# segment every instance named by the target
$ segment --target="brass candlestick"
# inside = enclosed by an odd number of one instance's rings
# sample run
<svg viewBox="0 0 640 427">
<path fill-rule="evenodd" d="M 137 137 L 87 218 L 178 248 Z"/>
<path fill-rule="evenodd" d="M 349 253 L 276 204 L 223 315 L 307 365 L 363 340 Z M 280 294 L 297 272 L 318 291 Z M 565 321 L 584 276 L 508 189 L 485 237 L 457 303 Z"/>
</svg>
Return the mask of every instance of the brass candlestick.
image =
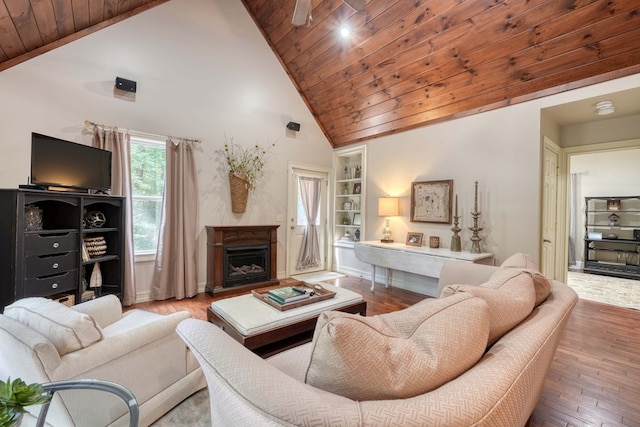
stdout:
<svg viewBox="0 0 640 427">
<path fill-rule="evenodd" d="M 476 180 L 475 185 L 475 193 L 474 210 L 471 214 L 473 218 L 473 227 L 468 227 L 473 233 L 471 238 L 472 244 L 470 252 L 473 253 L 481 253 L 480 243 L 481 239 L 478 233 L 484 229 L 478 227 L 478 218 L 480 214 L 478 211 L 477 203 L 478 195 L 478 183 Z"/>
<path fill-rule="evenodd" d="M 458 197 L 456 194 L 454 220 L 454 225 L 451 229 L 454 233 L 451 239 L 451 243 L 450 247 L 452 252 L 461 252 L 461 239 L 458 234 L 461 230 L 458 225 L 459 225 L 459 220 L 460 216 L 458 216 Z"/>
</svg>

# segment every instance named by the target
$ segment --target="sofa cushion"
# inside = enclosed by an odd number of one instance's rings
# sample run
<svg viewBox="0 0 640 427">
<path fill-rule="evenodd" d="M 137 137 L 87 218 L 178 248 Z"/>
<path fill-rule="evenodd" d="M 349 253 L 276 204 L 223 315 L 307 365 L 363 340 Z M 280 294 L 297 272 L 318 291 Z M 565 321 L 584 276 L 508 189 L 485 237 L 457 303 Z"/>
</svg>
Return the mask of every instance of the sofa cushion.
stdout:
<svg viewBox="0 0 640 427">
<path fill-rule="evenodd" d="M 87 347 L 102 339 L 102 334 L 100 328 L 89 315 L 77 312 L 62 304 L 46 298 L 38 297 L 20 299 L 4 309 L 4 314 L 34 330 L 52 342 L 61 356 L 68 353 Z"/>
<path fill-rule="evenodd" d="M 523 253 L 515 253 L 508 258 L 500 265 L 500 269 L 511 268 L 517 268 L 539 270 L 537 265 L 531 256 L 527 254 Z"/>
<path fill-rule="evenodd" d="M 485 302 L 468 294 L 461 294 L 447 299 L 428 299 L 403 310 L 371 317 L 367 317 L 334 311 L 326 312 L 319 317 L 314 334 L 312 353 L 305 377 L 305 382 L 321 389 L 356 400 L 397 399 L 415 396 L 432 390 L 456 377 L 474 365 L 482 355 L 486 347 L 489 330 L 489 312 Z"/>
<path fill-rule="evenodd" d="M 546 299 L 550 292 L 550 283 L 546 277 L 540 273 L 537 265 L 530 255 L 522 253 L 516 253 L 509 257 L 501 264 L 500 269 L 517 268 L 522 269 L 532 276 L 536 295 L 536 300 L 535 304 L 536 306 L 543 302 Z"/>
<path fill-rule="evenodd" d="M 486 301 L 489 307 L 490 319 L 490 328 L 488 344 L 491 345 L 528 316 L 534 308 L 536 296 L 531 275 L 520 269 L 508 268 L 497 270 L 488 281 L 478 286 L 474 285 L 451 285 L 444 288 L 441 297 L 445 298 L 461 293 L 469 293 Z"/>
</svg>

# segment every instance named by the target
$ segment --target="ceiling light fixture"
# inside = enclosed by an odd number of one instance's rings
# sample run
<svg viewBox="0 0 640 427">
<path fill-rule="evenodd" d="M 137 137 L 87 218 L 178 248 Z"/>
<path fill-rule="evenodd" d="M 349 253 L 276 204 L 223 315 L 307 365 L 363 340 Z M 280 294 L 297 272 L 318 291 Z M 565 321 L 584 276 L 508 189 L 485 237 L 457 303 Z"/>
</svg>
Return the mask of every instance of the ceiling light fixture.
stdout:
<svg viewBox="0 0 640 427">
<path fill-rule="evenodd" d="M 613 113 L 616 109 L 612 101 L 608 100 L 604 100 L 606 101 L 601 101 L 596 103 L 595 107 L 597 115 L 607 115 Z"/>
<path fill-rule="evenodd" d="M 347 38 L 351 35 L 351 31 L 350 27 L 346 24 L 343 24 L 340 28 L 340 30 L 339 31 L 341 36 L 346 39 Z"/>
</svg>

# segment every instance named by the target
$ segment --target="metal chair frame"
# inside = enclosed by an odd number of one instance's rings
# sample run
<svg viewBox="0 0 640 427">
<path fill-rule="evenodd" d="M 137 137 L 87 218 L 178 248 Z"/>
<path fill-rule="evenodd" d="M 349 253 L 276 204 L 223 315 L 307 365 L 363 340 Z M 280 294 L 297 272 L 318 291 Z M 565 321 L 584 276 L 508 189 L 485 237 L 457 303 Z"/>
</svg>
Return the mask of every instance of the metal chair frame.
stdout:
<svg viewBox="0 0 640 427">
<path fill-rule="evenodd" d="M 119 384 L 109 381 L 94 379 L 76 379 L 72 380 L 68 380 L 52 382 L 43 384 L 44 391 L 52 397 L 55 392 L 64 390 L 81 389 L 90 389 L 108 392 L 115 395 L 124 401 L 128 408 L 130 417 L 129 424 L 130 427 L 137 427 L 139 420 L 139 409 L 137 401 L 133 393 L 127 388 Z M 36 426 L 41 427 L 45 426 L 45 419 L 47 415 L 51 400 L 42 405 Z"/>
</svg>

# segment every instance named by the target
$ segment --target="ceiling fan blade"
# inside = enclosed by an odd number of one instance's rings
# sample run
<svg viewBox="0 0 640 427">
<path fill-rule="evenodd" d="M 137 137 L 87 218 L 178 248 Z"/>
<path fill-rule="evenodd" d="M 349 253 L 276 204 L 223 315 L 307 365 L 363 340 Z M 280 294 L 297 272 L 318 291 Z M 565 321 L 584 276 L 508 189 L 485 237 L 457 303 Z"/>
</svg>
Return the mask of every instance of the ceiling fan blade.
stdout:
<svg viewBox="0 0 640 427">
<path fill-rule="evenodd" d="M 363 10 L 364 10 L 366 4 L 366 0 L 343 0 L 344 2 L 355 10 L 359 12 Z"/>
<path fill-rule="evenodd" d="M 293 16 L 292 23 L 297 26 L 305 25 L 306 21 L 311 19 L 311 6 L 312 0 L 297 0 L 296 3 Z"/>
</svg>

